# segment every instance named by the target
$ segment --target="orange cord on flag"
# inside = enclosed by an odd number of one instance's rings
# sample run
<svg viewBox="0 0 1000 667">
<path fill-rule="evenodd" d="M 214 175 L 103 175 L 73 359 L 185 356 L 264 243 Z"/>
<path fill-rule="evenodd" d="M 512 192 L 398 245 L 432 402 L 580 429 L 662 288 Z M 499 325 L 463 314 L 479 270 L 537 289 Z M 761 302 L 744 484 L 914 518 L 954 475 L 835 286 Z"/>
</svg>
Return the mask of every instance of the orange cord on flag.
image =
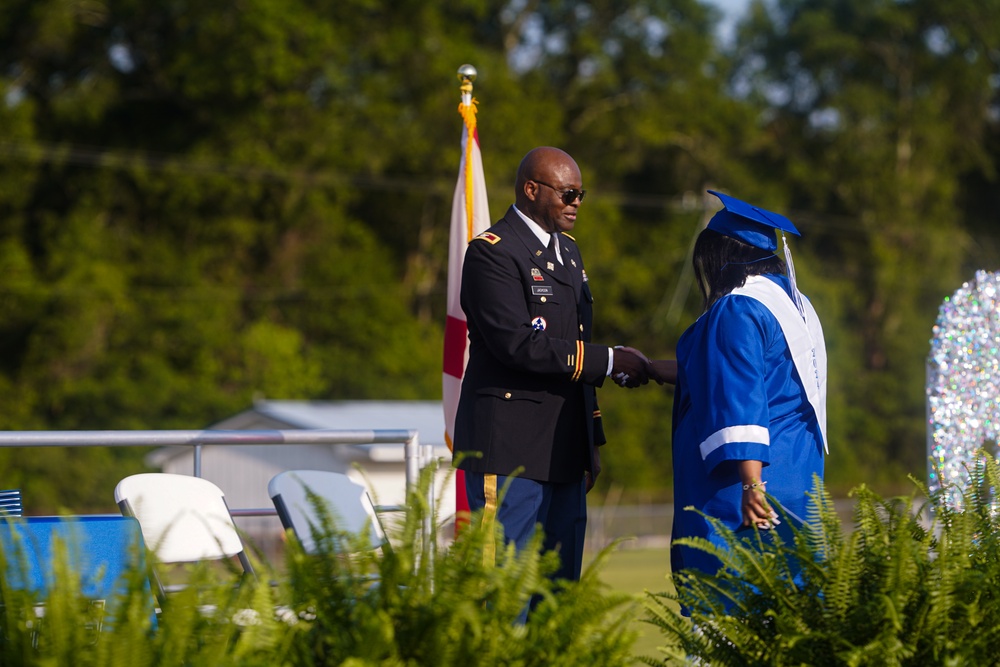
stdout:
<svg viewBox="0 0 1000 667">
<path fill-rule="evenodd" d="M 473 188 L 472 153 L 473 143 L 476 139 L 476 117 L 478 100 L 471 98 L 469 103 L 461 102 L 457 108 L 462 117 L 467 130 L 467 140 L 465 148 L 465 198 L 467 227 L 466 242 L 471 241 L 473 234 L 473 222 L 474 218 L 473 203 Z"/>
</svg>

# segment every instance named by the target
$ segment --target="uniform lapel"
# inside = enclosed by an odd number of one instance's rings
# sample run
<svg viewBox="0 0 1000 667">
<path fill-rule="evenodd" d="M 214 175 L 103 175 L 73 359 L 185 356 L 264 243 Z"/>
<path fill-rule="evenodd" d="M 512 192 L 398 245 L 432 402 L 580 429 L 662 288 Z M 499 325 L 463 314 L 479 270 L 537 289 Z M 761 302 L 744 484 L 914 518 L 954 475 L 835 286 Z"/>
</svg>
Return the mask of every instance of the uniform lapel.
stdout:
<svg viewBox="0 0 1000 667">
<path fill-rule="evenodd" d="M 546 248 L 541 257 L 544 259 L 544 269 L 546 273 L 559 282 L 566 284 L 572 284 L 571 277 L 563 265 L 559 261 L 554 248 Z M 558 241 L 558 235 L 556 240 Z M 564 261 L 566 260 L 564 255 Z"/>
<path fill-rule="evenodd" d="M 543 274 L 563 284 L 573 284 L 571 277 L 557 259 L 554 249 L 550 249 L 541 243 L 538 238 L 528 227 L 512 208 L 506 216 L 512 228 L 525 246 L 533 262 Z"/>
<path fill-rule="evenodd" d="M 565 234 L 559 234 L 557 237 L 560 243 L 560 247 L 562 255 L 565 272 L 569 274 L 571 282 L 578 292 L 582 284 L 582 264 L 575 244 L 570 243 Z"/>
</svg>

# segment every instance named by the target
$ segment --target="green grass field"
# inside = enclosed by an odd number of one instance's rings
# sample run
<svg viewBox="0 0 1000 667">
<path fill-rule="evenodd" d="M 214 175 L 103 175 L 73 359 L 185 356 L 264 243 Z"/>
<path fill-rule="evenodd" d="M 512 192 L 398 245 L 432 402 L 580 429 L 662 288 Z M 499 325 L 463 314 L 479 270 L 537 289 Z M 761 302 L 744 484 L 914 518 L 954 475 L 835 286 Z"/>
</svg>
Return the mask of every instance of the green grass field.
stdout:
<svg viewBox="0 0 1000 667">
<path fill-rule="evenodd" d="M 673 587 L 669 579 L 669 549 L 665 548 L 649 549 L 620 549 L 612 553 L 601 570 L 601 579 L 614 589 L 643 596 L 645 591 L 654 592 L 672 591 Z M 665 640 L 656 627 L 641 621 L 642 614 L 633 627 L 641 634 L 634 647 L 634 654 L 660 658 L 662 654 L 657 651 L 657 647 L 664 644 Z"/>
</svg>

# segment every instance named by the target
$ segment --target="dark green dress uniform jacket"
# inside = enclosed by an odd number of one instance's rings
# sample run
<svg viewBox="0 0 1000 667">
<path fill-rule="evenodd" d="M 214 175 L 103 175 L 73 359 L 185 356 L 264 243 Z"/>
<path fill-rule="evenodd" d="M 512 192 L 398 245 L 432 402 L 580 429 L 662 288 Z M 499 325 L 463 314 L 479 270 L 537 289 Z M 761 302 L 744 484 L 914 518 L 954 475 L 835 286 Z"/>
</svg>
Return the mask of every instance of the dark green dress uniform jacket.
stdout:
<svg viewBox="0 0 1000 667">
<path fill-rule="evenodd" d="M 580 481 L 585 470 L 593 470 L 593 447 L 605 443 L 594 387 L 602 385 L 608 369 L 608 347 L 590 343 L 593 300 L 578 247 L 570 235 L 558 234 L 563 261 L 560 265 L 554 250 L 544 247 L 512 207 L 502 220 L 470 242 L 465 256 L 460 300 L 467 319 L 470 347 L 455 424 L 454 451 L 483 453 L 480 459 L 467 454 L 458 467 L 475 472 L 509 475 L 521 468 L 520 476 L 539 481 L 562 483 Z"/>
</svg>

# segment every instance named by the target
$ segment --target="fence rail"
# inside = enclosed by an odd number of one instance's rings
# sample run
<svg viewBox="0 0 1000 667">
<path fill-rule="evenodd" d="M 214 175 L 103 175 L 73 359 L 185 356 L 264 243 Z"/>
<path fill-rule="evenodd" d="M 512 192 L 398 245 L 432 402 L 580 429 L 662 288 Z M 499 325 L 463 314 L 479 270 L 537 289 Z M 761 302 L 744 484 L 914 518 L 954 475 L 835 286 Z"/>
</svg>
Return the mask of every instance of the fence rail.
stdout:
<svg viewBox="0 0 1000 667">
<path fill-rule="evenodd" d="M 193 476 L 202 477 L 201 463 L 202 445 L 218 446 L 295 444 L 300 445 L 343 445 L 404 443 L 405 476 L 407 491 L 416 487 L 422 467 L 433 463 L 433 451 L 431 446 L 420 444 L 417 430 L 393 429 L 348 429 L 231 430 L 202 429 L 198 430 L 104 430 L 82 431 L 0 431 L 0 447 L 149 447 L 188 446 L 193 448 Z M 433 539 L 432 517 L 435 500 L 432 484 L 427 496 L 430 511 L 423 527 L 424 539 Z M 232 510 L 235 516 L 263 516 L 276 514 L 272 509 L 236 509 Z"/>
</svg>

